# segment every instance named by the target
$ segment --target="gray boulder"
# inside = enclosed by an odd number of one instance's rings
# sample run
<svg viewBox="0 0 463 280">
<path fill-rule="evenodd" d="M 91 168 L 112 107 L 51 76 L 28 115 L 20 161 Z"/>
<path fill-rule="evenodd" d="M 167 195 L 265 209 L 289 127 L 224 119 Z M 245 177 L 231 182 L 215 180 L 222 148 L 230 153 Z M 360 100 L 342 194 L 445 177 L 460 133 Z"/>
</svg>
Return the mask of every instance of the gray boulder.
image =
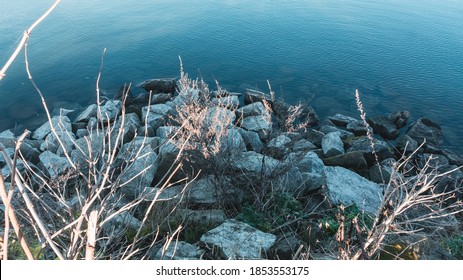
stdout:
<svg viewBox="0 0 463 280">
<path fill-rule="evenodd" d="M 226 135 L 220 139 L 220 143 L 219 152 L 234 156 L 239 153 L 244 152 L 246 152 L 246 145 L 241 135 L 238 130 L 239 129 L 234 128 L 233 129 L 229 129 L 226 131 Z"/>
<path fill-rule="evenodd" d="M 151 91 L 154 93 L 171 93 L 175 92 L 176 88 L 176 79 L 172 78 L 167 78 L 165 79 L 153 79 L 147 80 L 143 82 L 139 85 L 139 87 L 144 88 L 147 92 Z"/>
<path fill-rule="evenodd" d="M 51 119 L 54 128 L 57 132 L 60 131 L 72 131 L 72 126 L 70 120 L 67 116 L 56 116 Z M 37 139 L 41 140 L 46 138 L 45 137 L 51 132 L 50 122 L 46 122 L 38 128 L 36 129 L 32 135 L 32 139 Z"/>
<path fill-rule="evenodd" d="M 224 107 L 228 109 L 235 109 L 239 107 L 240 103 L 238 97 L 239 96 L 226 96 L 224 97 L 214 98 L 211 100 L 213 104 L 220 107 Z"/>
<path fill-rule="evenodd" d="M 334 126 L 326 125 L 322 125 L 319 130 L 321 132 L 325 134 L 327 134 L 333 132 L 340 132 L 340 138 L 344 140 L 344 139 L 355 136 L 354 135 L 354 133 L 339 128 Z"/>
<path fill-rule="evenodd" d="M 240 122 L 240 126 L 244 129 L 251 131 L 257 132 L 259 135 L 260 139 L 266 139 L 270 133 L 272 129 L 272 121 L 268 118 L 261 115 L 257 115 L 259 116 L 250 116 L 245 118 Z"/>
<path fill-rule="evenodd" d="M 93 105 L 90 105 L 86 108 L 75 118 L 74 122 L 88 122 L 93 116 L 93 118 L 97 116 L 98 108 L 96 104 L 91 104 Z"/>
<path fill-rule="evenodd" d="M 268 114 L 268 113 L 264 106 L 261 102 L 255 102 L 250 104 L 249 104 L 240 108 L 241 109 L 236 110 L 237 117 L 239 118 L 243 118 L 251 116 L 255 116 L 264 115 Z"/>
<path fill-rule="evenodd" d="M 101 131 L 98 134 L 95 130 L 93 133 L 83 138 L 78 138 L 75 142 L 76 149 L 72 150 L 71 154 L 71 158 L 74 164 L 76 164 L 83 173 L 87 172 L 89 167 L 89 163 L 94 162 L 100 162 L 102 161 L 97 159 L 102 155 L 103 145 L 103 140 L 104 136 Z"/>
<path fill-rule="evenodd" d="M 419 119 L 410 126 L 406 134 L 410 137 L 415 140 L 420 144 L 426 141 L 426 143 L 438 147 L 443 144 L 444 140 L 441 128 L 438 124 L 426 118 Z"/>
<path fill-rule="evenodd" d="M 243 259 L 247 260 L 256 259 L 262 259 L 270 248 L 274 243 L 276 239 L 275 235 L 269 233 L 265 233 L 246 224 L 233 219 L 231 219 L 226 221 L 221 225 L 213 229 L 202 235 L 200 241 L 207 244 L 208 246 L 217 248 L 223 259 Z"/>
<path fill-rule="evenodd" d="M 292 146 L 291 149 L 292 152 L 299 153 L 304 153 L 317 149 L 317 148 L 314 144 L 307 140 L 303 139 L 297 141 L 295 141 Z"/>
<path fill-rule="evenodd" d="M 10 130 L 6 130 L 0 133 L 0 143 L 2 143 L 5 147 L 6 148 L 14 148 L 16 145 L 16 139 L 12 131 Z"/>
<path fill-rule="evenodd" d="M 331 157 L 343 154 L 345 152 L 343 143 L 340 137 L 341 133 L 339 132 L 332 132 L 325 135 L 322 140 L 322 146 L 323 152 L 326 157 Z"/>
<path fill-rule="evenodd" d="M 245 91 L 244 98 L 244 102 L 246 105 L 249 104 L 256 102 L 262 102 L 262 100 L 266 100 L 267 101 L 272 102 L 272 98 L 269 94 L 263 93 L 263 92 L 251 89 L 246 89 Z"/>
<path fill-rule="evenodd" d="M 291 139 L 288 137 L 284 135 L 280 135 L 269 141 L 270 142 L 266 145 L 270 148 L 281 148 L 285 146 L 290 143 L 291 143 Z"/>
<path fill-rule="evenodd" d="M 55 179 L 59 177 L 61 175 L 63 175 L 71 169 L 71 165 L 68 160 L 64 157 L 61 157 L 49 151 L 46 151 L 41 154 L 40 153 L 39 160 L 40 160 L 39 167 L 42 167 L 48 174 L 51 179 Z"/>
<path fill-rule="evenodd" d="M 354 118 L 340 114 L 336 114 L 335 116 L 331 116 L 327 118 L 331 121 L 331 122 L 337 126 L 346 127 L 349 123 L 353 122 L 357 122 L 358 120 Z"/>
<path fill-rule="evenodd" d="M 180 127 L 176 126 L 160 126 L 156 131 L 156 136 L 161 138 L 163 139 L 167 139 L 171 137 Z"/>
<path fill-rule="evenodd" d="M 155 254 L 151 255 L 152 258 L 158 260 L 199 260 L 201 257 L 204 251 L 200 249 L 196 246 L 183 241 L 175 241 L 168 244 L 167 248 L 162 247 L 157 250 Z"/>
<path fill-rule="evenodd" d="M 405 126 L 407 122 L 411 115 L 411 113 L 407 111 L 396 111 L 398 112 L 394 112 L 388 115 L 389 119 L 393 122 L 396 127 L 397 128 L 399 129 Z"/>
<path fill-rule="evenodd" d="M 368 165 L 364 157 L 364 156 L 363 152 L 357 151 L 353 151 L 355 152 L 349 152 L 341 155 L 335 156 L 334 157 L 322 158 L 323 161 L 325 165 L 330 166 L 339 166 L 360 172 L 368 169 Z"/>
<path fill-rule="evenodd" d="M 322 140 L 325 134 L 319 131 L 313 129 L 309 129 L 304 133 L 303 134 L 303 138 L 309 141 L 319 148 L 322 146 Z"/>
<path fill-rule="evenodd" d="M 398 138 L 397 142 L 396 147 L 401 153 L 408 154 L 412 153 L 417 149 L 419 145 L 418 142 L 409 136 L 407 135 L 402 135 L 402 136 Z"/>
<path fill-rule="evenodd" d="M 59 140 L 54 133 L 51 133 L 46 136 L 45 141 L 41 143 L 40 149 L 43 151 L 48 150 L 60 156 L 64 155 L 64 152 L 71 153 L 72 149 L 74 148 L 74 144 L 76 140 L 76 136 L 70 131 L 66 132 L 62 131 L 58 131 L 57 133 Z M 61 141 L 62 145 L 58 142 Z"/>
<path fill-rule="evenodd" d="M 331 167 L 329 166 L 325 168 L 326 180 L 326 188 L 328 197 L 332 203 L 338 205 L 342 204 L 347 206 L 348 205 L 355 204 L 360 209 L 362 209 L 371 214 L 376 214 L 378 211 L 381 204 L 382 193 L 383 191 L 379 185 L 366 179 L 355 173 L 343 167 Z"/>
<path fill-rule="evenodd" d="M 253 173 L 269 175 L 276 171 L 281 163 L 281 162 L 271 157 L 260 154 L 253 151 L 247 151 L 249 152 L 244 152 L 232 160 L 231 166 L 234 170 L 243 172 L 245 174 L 249 173 Z"/>
<path fill-rule="evenodd" d="M 368 135 L 367 134 L 370 129 L 370 133 L 371 132 L 371 128 L 366 126 L 362 121 L 354 121 L 347 124 L 346 129 L 350 132 L 351 132 L 356 136 Z"/>
<path fill-rule="evenodd" d="M 123 160 L 122 166 L 125 167 L 119 177 L 119 183 L 123 186 L 122 191 L 128 198 L 135 198 L 146 188 L 150 187 L 159 164 L 158 156 L 154 151 L 152 147 L 147 143 L 142 147 L 143 142 L 139 142 L 134 139 L 134 143 L 130 142 L 123 145 L 122 151 L 118 156 Z"/>
<path fill-rule="evenodd" d="M 262 153 L 261 152 L 264 147 L 262 141 L 261 141 L 258 132 L 248 131 L 241 128 L 237 128 L 242 137 L 248 151 L 254 151 L 258 153 Z"/>
<path fill-rule="evenodd" d="M 228 178 L 223 178 L 222 180 L 218 180 L 213 176 L 208 176 L 192 182 L 188 186 L 187 192 L 188 202 L 196 205 L 200 205 L 210 207 L 210 206 L 219 205 L 226 201 L 240 201 L 242 197 L 243 193 L 238 189 L 233 186 Z"/>
<path fill-rule="evenodd" d="M 324 165 L 322 161 L 316 154 L 312 152 L 308 152 L 298 163 L 294 163 L 296 162 L 290 154 L 287 159 L 287 163 L 291 166 L 289 170 L 282 178 L 286 191 L 290 192 L 296 196 L 321 188 L 325 184 L 325 180 Z"/>
<path fill-rule="evenodd" d="M 347 143 L 349 147 L 346 152 L 352 152 L 356 151 L 363 152 L 365 158 L 367 162 L 370 166 L 377 163 L 373 151 L 375 151 L 379 161 L 381 161 L 388 158 L 392 158 L 394 155 L 392 149 L 387 142 L 382 141 L 378 139 L 373 139 L 374 149 L 371 144 L 371 140 L 366 136 L 356 138 L 352 139 Z"/>
<path fill-rule="evenodd" d="M 106 121 L 111 120 L 111 121 L 116 120 L 117 116 L 121 113 L 122 107 L 122 102 L 118 100 L 109 100 L 100 108 L 101 112 L 101 115 L 102 119 Z"/>
<path fill-rule="evenodd" d="M 368 119 L 368 121 L 369 125 L 373 128 L 374 132 L 380 134 L 383 138 L 388 140 L 392 140 L 397 138 L 400 132 L 397 128 L 394 122 L 390 119 L 388 115 L 381 115 L 383 116 L 379 116 Z"/>
</svg>

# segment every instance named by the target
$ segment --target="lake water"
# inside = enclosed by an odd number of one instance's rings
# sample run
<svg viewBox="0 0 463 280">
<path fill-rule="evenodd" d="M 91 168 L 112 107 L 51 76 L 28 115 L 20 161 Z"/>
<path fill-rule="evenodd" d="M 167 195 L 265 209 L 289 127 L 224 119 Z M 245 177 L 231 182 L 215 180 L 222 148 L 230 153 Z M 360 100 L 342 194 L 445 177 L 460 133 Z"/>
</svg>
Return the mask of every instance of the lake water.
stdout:
<svg viewBox="0 0 463 280">
<path fill-rule="evenodd" d="M 366 113 L 371 116 L 398 110 L 412 111 L 412 120 L 425 116 L 437 121 L 443 128 L 447 147 L 462 151 L 463 125 L 463 2 L 459 0 L 382 1 L 376 0 L 251 1 L 237 0 L 152 0 L 123 1 L 83 0 L 63 0 L 56 10 L 33 32 L 29 46 L 29 57 L 33 76 L 51 107 L 63 102 L 77 102 L 84 106 L 95 99 L 95 83 L 103 50 L 107 48 L 100 87 L 108 94 L 115 92 L 121 84 L 131 82 L 136 84 L 146 79 L 158 77 L 175 77 L 179 75 L 178 54 L 182 57 L 185 70 L 192 76 L 201 76 L 210 83 L 216 78 L 227 90 L 240 91 L 251 86 L 268 92 L 267 79 L 271 83 L 273 90 L 290 102 L 310 100 L 320 118 L 339 113 L 359 118 L 353 93 L 359 88 Z M 45 120 L 38 95 L 34 92 L 25 72 L 23 55 L 17 59 L 0 84 L 0 130 L 25 124 L 33 126 Z M 0 0 L 0 65 L 4 64 L 15 48 L 24 30 L 51 5 L 54 1 L 12 0 Z"/>
</svg>

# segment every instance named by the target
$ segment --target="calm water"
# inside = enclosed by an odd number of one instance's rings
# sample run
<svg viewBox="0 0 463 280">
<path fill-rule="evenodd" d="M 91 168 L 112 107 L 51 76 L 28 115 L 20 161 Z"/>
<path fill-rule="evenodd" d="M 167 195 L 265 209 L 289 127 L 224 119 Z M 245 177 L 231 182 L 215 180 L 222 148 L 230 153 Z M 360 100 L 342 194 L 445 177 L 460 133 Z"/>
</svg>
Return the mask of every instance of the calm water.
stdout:
<svg viewBox="0 0 463 280">
<path fill-rule="evenodd" d="M 247 87 L 256 87 L 267 91 L 266 79 L 270 80 L 273 89 L 290 102 L 309 99 L 321 118 L 337 113 L 358 117 L 354 97 L 355 88 L 359 88 L 367 115 L 373 115 L 404 109 L 412 112 L 414 119 L 424 116 L 434 119 L 442 125 L 448 146 L 463 152 L 463 83 L 463 1 L 425 1 L 323 0 L 305 1 L 183 0 L 139 0 L 135 1 L 63 0 L 59 7 L 34 31 L 30 44 L 31 71 L 51 107 L 61 101 L 76 102 L 85 105 L 94 100 L 96 78 L 103 49 L 107 48 L 101 86 L 107 93 L 113 93 L 124 82 L 138 83 L 147 78 L 179 76 L 178 54 L 182 56 L 185 70 L 193 76 L 200 75 L 210 82 L 216 79 L 228 90 L 242 90 Z M 43 120 L 43 112 L 37 95 L 28 81 L 22 57 L 16 61 L 0 84 L 0 130 L 24 123 L 31 125 Z M 23 32 L 53 1 L 13 0 L 0 0 L 0 65 L 5 62 L 16 46 Z"/>
</svg>

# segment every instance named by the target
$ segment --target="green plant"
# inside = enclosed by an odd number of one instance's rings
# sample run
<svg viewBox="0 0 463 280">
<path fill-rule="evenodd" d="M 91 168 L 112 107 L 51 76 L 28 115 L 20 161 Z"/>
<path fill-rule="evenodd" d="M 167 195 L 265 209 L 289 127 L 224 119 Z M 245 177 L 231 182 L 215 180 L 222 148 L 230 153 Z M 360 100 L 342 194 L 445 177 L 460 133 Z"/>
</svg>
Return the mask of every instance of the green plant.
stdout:
<svg viewBox="0 0 463 280">
<path fill-rule="evenodd" d="M 459 235 L 454 235 L 450 238 L 446 238 L 442 243 L 443 247 L 447 249 L 451 255 L 460 260 L 462 260 L 463 258 L 463 234 L 457 234 Z"/>
</svg>

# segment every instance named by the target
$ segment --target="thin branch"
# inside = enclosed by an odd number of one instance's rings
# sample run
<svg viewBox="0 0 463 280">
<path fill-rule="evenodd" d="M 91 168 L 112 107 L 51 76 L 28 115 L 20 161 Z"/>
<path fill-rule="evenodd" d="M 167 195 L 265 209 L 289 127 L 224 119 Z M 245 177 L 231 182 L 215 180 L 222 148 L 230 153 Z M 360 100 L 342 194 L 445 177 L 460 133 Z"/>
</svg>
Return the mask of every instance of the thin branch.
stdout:
<svg viewBox="0 0 463 280">
<path fill-rule="evenodd" d="M 58 0 L 54 2 L 54 4 L 38 19 L 25 31 L 21 40 L 19 44 L 15 50 L 12 55 L 0 71 L 0 80 L 1 80 L 6 76 L 6 72 L 10 66 L 14 61 L 22 49 L 27 43 L 34 28 L 44 20 L 56 7 L 61 1 L 62 0 Z"/>
</svg>

